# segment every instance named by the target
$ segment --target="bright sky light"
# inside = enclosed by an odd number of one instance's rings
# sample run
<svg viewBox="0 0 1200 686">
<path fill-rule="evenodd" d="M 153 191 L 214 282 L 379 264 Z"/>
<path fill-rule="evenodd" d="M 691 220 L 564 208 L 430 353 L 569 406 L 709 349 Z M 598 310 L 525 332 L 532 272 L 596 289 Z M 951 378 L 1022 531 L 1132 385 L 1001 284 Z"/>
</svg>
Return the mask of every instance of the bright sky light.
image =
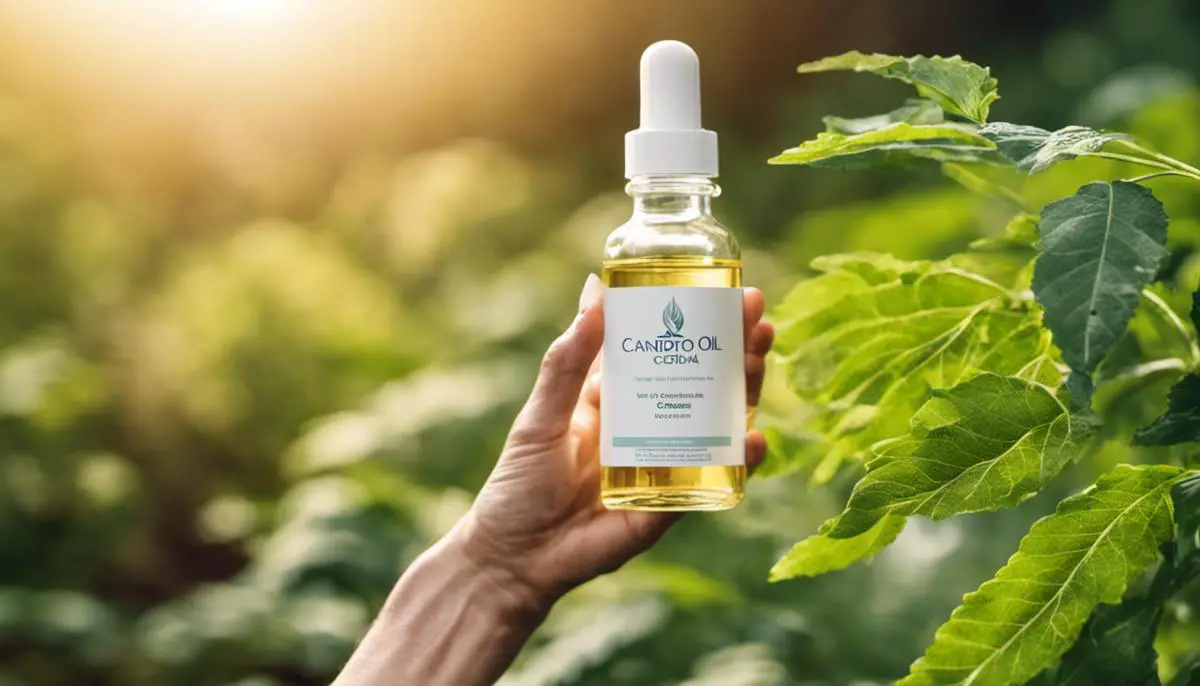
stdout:
<svg viewBox="0 0 1200 686">
<path fill-rule="evenodd" d="M 186 0 L 180 5 L 197 20 L 212 25 L 216 28 L 223 26 L 230 29 L 245 28 L 268 29 L 273 25 L 286 22 L 305 12 L 311 4 L 305 0 Z"/>
</svg>

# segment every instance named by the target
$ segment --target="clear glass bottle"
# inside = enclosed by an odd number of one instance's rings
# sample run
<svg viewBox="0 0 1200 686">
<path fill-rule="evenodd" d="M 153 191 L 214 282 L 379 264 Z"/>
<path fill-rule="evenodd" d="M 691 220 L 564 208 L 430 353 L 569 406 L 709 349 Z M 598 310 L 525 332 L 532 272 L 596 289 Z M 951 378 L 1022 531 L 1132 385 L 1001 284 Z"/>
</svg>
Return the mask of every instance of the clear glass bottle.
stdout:
<svg viewBox="0 0 1200 686">
<path fill-rule="evenodd" d="M 638 287 L 700 287 L 736 290 L 738 315 L 741 311 L 741 252 L 735 237 L 712 216 L 711 202 L 721 191 L 708 176 L 664 174 L 635 176 L 625 188 L 634 201 L 633 216 L 609 236 L 604 251 L 603 282 L 611 289 Z M 746 475 L 743 435 L 735 430 L 729 432 L 740 444 L 728 446 L 737 464 L 690 466 L 602 466 L 601 501 L 609 508 L 653 510 L 721 510 L 731 508 L 742 499 Z M 741 354 L 741 320 L 739 315 L 736 331 L 722 331 L 722 355 L 737 355 L 743 367 L 737 371 L 736 387 L 729 389 L 730 379 L 722 379 L 717 390 L 745 408 L 744 358 Z M 680 385 L 666 382 L 656 388 L 676 388 Z M 626 398 L 609 398 L 613 403 L 626 403 Z M 723 421 L 729 412 L 719 413 Z"/>
<path fill-rule="evenodd" d="M 640 68 L 641 101 L 640 126 L 625 137 L 627 191 L 634 201 L 633 217 L 608 237 L 603 262 L 605 334 L 602 366 L 600 460 L 602 475 L 601 499 L 605 507 L 646 510 L 718 510 L 730 508 L 742 500 L 745 478 L 746 404 L 743 307 L 740 250 L 732 234 L 712 217 L 711 202 L 720 190 L 711 180 L 718 174 L 717 134 L 701 127 L 699 59 L 693 49 L 677 41 L 659 41 L 643 52 Z"/>
</svg>

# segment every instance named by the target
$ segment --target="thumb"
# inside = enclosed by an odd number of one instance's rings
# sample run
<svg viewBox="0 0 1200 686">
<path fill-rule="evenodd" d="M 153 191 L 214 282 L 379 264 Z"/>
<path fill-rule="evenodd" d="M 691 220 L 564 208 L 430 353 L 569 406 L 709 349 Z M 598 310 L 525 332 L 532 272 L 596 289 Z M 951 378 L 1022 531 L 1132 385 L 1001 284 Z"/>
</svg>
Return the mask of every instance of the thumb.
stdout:
<svg viewBox="0 0 1200 686">
<path fill-rule="evenodd" d="M 571 416 L 593 363 L 601 349 L 603 341 L 603 288 L 596 274 L 590 274 L 581 292 L 579 313 L 568 329 L 553 342 L 543 358 L 538 378 L 530 397 L 514 423 L 510 441 L 523 443 L 552 441 L 564 436 L 570 425 Z"/>
</svg>

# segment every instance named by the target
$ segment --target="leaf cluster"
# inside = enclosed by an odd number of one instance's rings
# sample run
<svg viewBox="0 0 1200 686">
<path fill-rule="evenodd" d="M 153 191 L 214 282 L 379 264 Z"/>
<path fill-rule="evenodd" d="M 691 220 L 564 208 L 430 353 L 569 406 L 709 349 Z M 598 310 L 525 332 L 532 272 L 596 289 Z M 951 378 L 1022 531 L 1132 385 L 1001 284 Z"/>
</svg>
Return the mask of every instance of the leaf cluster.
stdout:
<svg viewBox="0 0 1200 686">
<path fill-rule="evenodd" d="M 865 467 L 842 512 L 792 548 L 771 570 L 771 580 L 824 574 L 874 556 L 898 538 L 912 515 L 939 520 L 970 513 L 1012 508 L 1043 490 L 1063 468 L 1114 439 L 1153 447 L 1200 441 L 1200 356 L 1196 341 L 1200 318 L 1200 293 L 1195 295 L 1190 326 L 1177 314 L 1157 283 L 1169 259 L 1168 215 L 1146 182 L 1167 176 L 1200 182 L 1200 170 L 1141 145 L 1129 135 L 1072 125 L 1053 131 L 1021 124 L 989 121 L 990 107 L 1000 96 L 988 69 L 956 57 L 904 57 L 853 52 L 801 65 L 800 73 L 849 70 L 910 83 L 920 96 L 885 114 L 859 118 L 825 117 L 826 131 L 773 157 L 770 163 L 846 169 L 882 165 L 933 165 L 968 189 L 995 197 L 1017 211 L 1002 235 L 973 243 L 966 252 L 936 262 L 904 261 L 882 254 L 827 255 L 812 262 L 817 275 L 799 283 L 773 314 L 779 328 L 778 351 L 791 390 L 810 408 L 803 428 L 821 456 L 793 467 L 810 469 L 810 483 L 820 486 L 849 463 Z M 1117 465 L 1083 493 L 1063 499 L 1055 512 L 1034 524 L 1007 565 L 962 601 L 901 685 L 1016 684 L 1039 677 L 1055 684 L 1158 684 L 1154 639 L 1165 604 L 1200 572 L 1196 541 L 1200 517 L 1200 473 L 1181 464 Z M 1148 174 L 1122 179 L 1097 179 L 1035 211 L 997 170 L 1030 175 L 1082 157 L 1107 158 L 1151 169 Z M 1162 371 L 1182 372 L 1160 417 L 1125 436 L 1093 410 L 1093 396 L 1129 398 L 1147 386 L 1136 382 Z M 1138 337 L 1147 316 L 1174 333 L 1179 358 L 1160 359 L 1123 342 Z M 1158 560 L 1147 592 L 1129 591 Z"/>
</svg>

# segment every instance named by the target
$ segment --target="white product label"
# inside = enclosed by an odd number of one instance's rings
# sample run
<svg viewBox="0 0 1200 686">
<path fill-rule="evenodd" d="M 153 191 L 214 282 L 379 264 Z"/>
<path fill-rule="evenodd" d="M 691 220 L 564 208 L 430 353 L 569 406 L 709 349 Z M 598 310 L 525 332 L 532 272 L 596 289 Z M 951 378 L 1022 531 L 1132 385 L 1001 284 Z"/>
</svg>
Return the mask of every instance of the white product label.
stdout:
<svg viewBox="0 0 1200 686">
<path fill-rule="evenodd" d="M 740 288 L 685 287 L 620 287 L 606 289 L 604 299 L 605 331 L 601 402 L 601 465 L 655 467 L 743 465 L 746 424 L 743 294 Z"/>
</svg>

